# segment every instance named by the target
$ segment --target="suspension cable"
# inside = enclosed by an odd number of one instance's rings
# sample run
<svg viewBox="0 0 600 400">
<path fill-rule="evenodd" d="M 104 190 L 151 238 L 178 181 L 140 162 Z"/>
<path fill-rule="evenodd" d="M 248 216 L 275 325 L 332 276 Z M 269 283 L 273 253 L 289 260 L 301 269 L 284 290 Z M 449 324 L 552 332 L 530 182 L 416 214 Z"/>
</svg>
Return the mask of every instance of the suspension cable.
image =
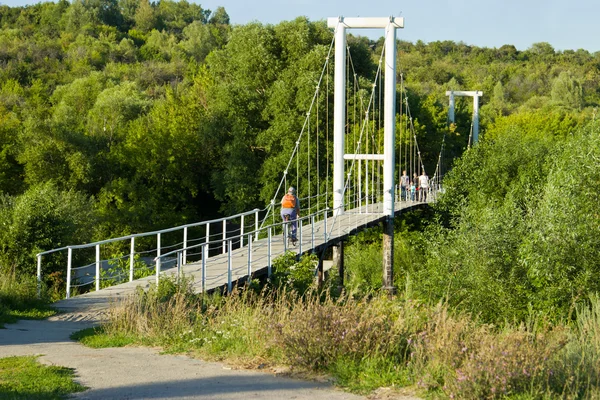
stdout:
<svg viewBox="0 0 600 400">
<path fill-rule="evenodd" d="M 320 88 L 317 85 L 317 91 L 316 114 L 315 122 L 316 138 L 316 153 L 317 185 L 317 212 L 321 211 L 320 210 L 320 165 L 319 167 L 320 159 L 319 154 L 320 150 L 319 145 L 319 103 L 318 99 L 319 95 L 318 93 Z"/>
<path fill-rule="evenodd" d="M 308 177 L 307 175 L 308 183 L 308 205 L 309 215 L 311 212 L 311 196 L 312 194 L 311 189 L 310 160 L 311 149 L 310 148 L 310 137 L 311 139 L 310 130 L 310 112 L 308 112 L 307 115 L 307 169 Z"/>
<path fill-rule="evenodd" d="M 275 202 L 284 183 L 287 187 L 287 174 L 288 174 L 294 157 L 298 153 L 299 149 L 300 141 L 305 131 L 307 124 L 308 116 L 304 122 L 303 126 L 298 136 L 298 140 L 297 140 L 285 170 L 269 206 L 268 205 L 266 214 L 261 224 L 262 228 L 270 213 L 274 211 Z M 335 32 L 329 47 L 328 54 L 318 82 L 319 87 L 325 75 L 325 73 L 329 71 L 328 65 L 329 65 L 334 46 L 335 38 Z M 311 111 L 317 99 L 318 91 L 315 91 L 309 108 L 309 112 Z M 328 74 L 327 76 L 327 85 L 328 83 Z M 329 171 L 327 175 L 329 179 Z"/>
<path fill-rule="evenodd" d="M 369 99 L 365 114 L 365 118 L 362 125 L 358 141 L 355 146 L 354 154 L 358 154 L 364 133 L 370 123 L 370 118 L 369 114 L 372 105 L 375 106 L 375 99 L 376 83 L 381 73 L 381 59 L 383 59 L 383 53 L 385 48 L 385 44 L 382 49 L 379 66 L 374 80 L 375 82 L 372 87 L 372 90 Z M 350 171 L 347 175 L 345 184 L 343 190 L 342 197 L 344 194 L 347 190 L 349 186 L 352 171 L 355 167 L 356 162 L 356 158 L 353 158 L 349 169 Z M 336 220 L 334 220 L 329 229 L 330 234 L 333 230 L 335 225 Z M 368 133 L 367 136 L 368 139 Z"/>
</svg>

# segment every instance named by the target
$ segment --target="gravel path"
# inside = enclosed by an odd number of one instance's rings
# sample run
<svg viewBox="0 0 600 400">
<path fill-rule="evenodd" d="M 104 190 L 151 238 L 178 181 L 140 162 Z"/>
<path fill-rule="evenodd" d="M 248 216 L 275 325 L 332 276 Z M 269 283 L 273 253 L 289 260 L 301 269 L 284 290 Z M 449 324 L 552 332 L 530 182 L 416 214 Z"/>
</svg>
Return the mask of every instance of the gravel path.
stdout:
<svg viewBox="0 0 600 400">
<path fill-rule="evenodd" d="M 363 397 L 342 392 L 325 383 L 297 380 L 262 371 L 232 369 L 220 363 L 207 362 L 183 356 L 162 355 L 155 349 L 131 347 L 119 348 L 92 349 L 70 340 L 69 334 L 93 325 L 93 318 L 86 318 L 81 315 L 66 315 L 62 314 L 43 321 L 24 320 L 0 330 L 0 357 L 41 354 L 40 361 L 44 363 L 74 368 L 79 382 L 91 389 L 73 396 L 77 399 L 144 399 L 167 400 L 208 399 L 212 400 L 239 399 L 341 399 L 366 399 Z"/>
</svg>

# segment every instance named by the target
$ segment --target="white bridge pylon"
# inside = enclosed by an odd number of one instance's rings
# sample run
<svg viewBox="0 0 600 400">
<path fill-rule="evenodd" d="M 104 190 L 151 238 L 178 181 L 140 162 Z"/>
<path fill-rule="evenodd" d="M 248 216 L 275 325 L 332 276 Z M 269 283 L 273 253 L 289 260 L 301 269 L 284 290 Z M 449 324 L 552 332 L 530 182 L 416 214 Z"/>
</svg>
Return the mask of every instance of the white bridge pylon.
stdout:
<svg viewBox="0 0 600 400">
<path fill-rule="evenodd" d="M 339 17 L 328 18 L 328 27 L 335 28 L 335 67 L 334 90 L 334 129 L 333 174 L 333 197 L 334 217 L 344 213 L 344 193 L 345 159 L 353 160 L 366 159 L 372 160 L 383 159 L 383 211 L 386 216 L 393 217 L 394 213 L 395 139 L 396 67 L 396 29 L 404 27 L 404 17 L 349 18 Z M 384 154 L 345 154 L 344 131 L 346 123 L 346 68 L 346 30 L 355 28 L 381 28 L 386 30 L 385 36 L 384 107 Z"/>
<path fill-rule="evenodd" d="M 450 122 L 453 123 L 455 122 L 455 96 L 468 96 L 473 97 L 473 117 L 472 121 L 473 127 L 473 143 L 476 143 L 478 140 L 479 128 L 479 97 L 483 96 L 483 91 L 446 91 L 446 96 L 449 96 L 449 106 L 448 117 Z"/>
</svg>

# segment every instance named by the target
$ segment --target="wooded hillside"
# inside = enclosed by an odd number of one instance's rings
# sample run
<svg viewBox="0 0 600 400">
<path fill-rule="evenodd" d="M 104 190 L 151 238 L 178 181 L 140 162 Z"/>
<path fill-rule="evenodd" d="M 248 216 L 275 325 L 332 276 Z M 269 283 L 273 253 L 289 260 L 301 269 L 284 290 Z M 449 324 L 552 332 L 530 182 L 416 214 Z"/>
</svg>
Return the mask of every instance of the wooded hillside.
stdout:
<svg viewBox="0 0 600 400">
<path fill-rule="evenodd" d="M 64 245 L 175 225 L 264 205 L 271 199 L 301 126 L 333 36 L 324 22 L 300 18 L 273 26 L 256 23 L 232 26 L 225 9 L 208 10 L 188 1 L 108 0 L 76 0 L 22 7 L 0 7 L 0 220 L 6 228 L 0 234 L 0 254 L 3 268 L 31 269 L 34 252 Z M 481 113 L 483 138 L 489 127 L 502 124 L 505 116 L 528 118 L 522 129 L 543 129 L 548 124 L 561 129 L 573 129 L 591 119 L 600 101 L 600 53 L 591 54 L 584 50 L 556 52 L 548 43 L 538 43 L 523 52 L 508 44 L 496 50 L 452 42 L 414 43 L 399 41 L 399 63 L 425 165 L 432 170 L 437 160 L 442 138 L 446 133 L 447 164 L 465 151 L 469 133 L 471 113 L 469 100 L 457 102 L 457 125 L 447 128 L 447 89 L 484 90 Z M 361 80 L 373 79 L 383 42 L 355 36 L 348 39 L 353 61 Z"/>
</svg>

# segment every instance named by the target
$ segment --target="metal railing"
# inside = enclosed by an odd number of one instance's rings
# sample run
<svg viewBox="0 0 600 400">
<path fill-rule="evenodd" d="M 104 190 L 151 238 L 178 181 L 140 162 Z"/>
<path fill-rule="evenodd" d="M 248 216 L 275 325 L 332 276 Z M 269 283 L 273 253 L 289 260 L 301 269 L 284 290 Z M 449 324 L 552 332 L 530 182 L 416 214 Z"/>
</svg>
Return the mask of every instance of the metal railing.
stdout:
<svg viewBox="0 0 600 400">
<path fill-rule="evenodd" d="M 261 227 L 254 231 L 246 233 L 248 237 L 248 246 L 246 246 L 246 264 L 241 266 L 238 264 L 237 269 L 246 267 L 242 274 L 238 274 L 238 278 L 234 278 L 233 252 L 228 252 L 226 256 L 226 282 L 222 281 L 217 286 L 225 284 L 229 293 L 232 289 L 234 281 L 243 276 L 249 281 L 257 264 L 261 268 L 267 267 L 267 276 L 271 277 L 273 261 L 276 257 L 285 253 L 290 249 L 286 239 L 288 235 L 287 229 L 290 222 L 297 222 L 297 237 L 298 245 L 294 248 L 299 255 L 308 249 L 314 249 L 321 239 L 323 244 L 333 237 L 339 237 L 355 230 L 369 218 L 373 219 L 373 215 L 381 215 L 381 207 L 377 210 L 373 204 L 362 206 L 366 209 L 371 208 L 370 212 L 355 210 L 342 214 L 346 220 L 343 229 L 336 214 L 335 210 L 330 208 L 304 216 L 292 221 L 282 221 Z M 202 243 L 175 250 L 156 257 L 156 283 L 160 279 L 162 260 L 172 258 L 176 259 L 176 277 L 180 279 L 184 264 L 183 253 L 199 248 L 202 255 L 200 272 L 201 284 L 201 291 L 205 292 L 207 288 L 207 270 L 211 261 L 217 261 L 224 262 L 216 257 L 210 257 L 207 250 L 211 243 Z M 434 201 L 435 189 L 428 190 L 430 196 L 426 202 Z M 409 207 L 424 202 L 416 200 L 412 201 L 408 200 Z M 266 255 L 260 252 L 260 247 L 266 247 Z M 227 240 L 234 241 L 240 237 L 234 236 Z M 253 243 L 252 237 L 256 238 Z M 262 239 L 257 241 L 256 237 Z"/>
<path fill-rule="evenodd" d="M 316 230 L 317 225 L 322 223 L 323 231 L 323 243 L 327 242 L 328 238 L 327 223 L 331 209 L 325 210 L 289 221 L 283 221 L 259 228 L 244 234 L 247 238 L 246 254 L 247 260 L 245 274 L 249 281 L 253 272 L 253 268 L 258 262 L 262 269 L 266 264 L 267 270 L 267 275 L 271 277 L 272 271 L 273 259 L 289 250 L 287 240 L 289 223 L 297 223 L 298 244 L 297 251 L 301 255 L 308 245 L 310 249 L 314 249 L 317 241 Z M 199 249 L 202 256 L 200 261 L 201 288 L 202 292 L 206 291 L 207 266 L 210 260 L 217 260 L 219 257 L 209 257 L 208 247 L 214 242 L 207 242 L 191 245 L 180 249 L 176 249 L 160 255 L 155 258 L 156 271 L 155 276 L 158 284 L 162 271 L 161 267 L 164 259 L 174 258 L 176 262 L 176 275 L 178 279 L 182 276 L 182 267 L 186 264 L 183 257 L 184 252 Z M 232 251 L 226 253 L 227 261 L 227 279 L 226 283 L 228 293 L 232 290 L 234 280 L 233 273 Z M 227 238 L 229 249 L 236 239 L 242 240 L 243 234 Z M 252 257 L 259 253 L 259 249 L 266 245 L 266 255 L 259 258 Z M 282 245 L 276 246 L 282 240 Z M 303 236 L 310 234 L 308 238 Z M 310 229 L 305 229 L 309 225 Z M 308 225 L 303 224 L 307 221 Z"/>
<path fill-rule="evenodd" d="M 209 245 L 207 249 L 214 251 L 220 249 L 224 255 L 234 244 L 242 247 L 250 242 L 250 237 L 245 233 L 248 229 L 248 222 L 252 225 L 252 233 L 257 232 L 259 221 L 259 208 L 250 211 L 223 218 L 183 225 L 166 229 L 124 236 L 81 245 L 72 245 L 37 253 L 37 271 L 38 291 L 40 290 L 42 279 L 43 257 L 54 253 L 67 251 L 66 299 L 70 297 L 73 280 L 72 272 L 95 267 L 93 280 L 86 280 L 82 278 L 93 274 L 82 275 L 78 278 L 85 281 L 75 285 L 84 286 L 95 283 L 95 289 L 100 291 L 101 271 L 102 263 L 110 262 L 115 259 L 101 259 L 101 246 L 106 244 L 129 241 L 130 253 L 126 256 L 129 260 L 129 281 L 133 281 L 135 267 L 136 255 L 151 253 L 155 252 L 157 257 L 161 257 L 161 252 L 166 248 L 181 246 L 183 263 L 187 262 L 189 243 L 202 240 Z M 73 267 L 73 250 L 95 248 L 95 262 L 78 267 Z M 136 253 L 136 239 L 155 236 L 156 248 Z M 166 247 L 161 244 L 163 234 L 181 231 L 183 241 Z M 203 228 L 202 237 L 193 238 L 188 235 L 191 228 Z M 227 223 L 232 224 L 235 220 L 240 222 L 228 229 Z M 233 233 L 238 240 L 237 243 L 231 240 Z M 250 222 L 248 217 L 254 214 L 254 220 Z M 219 230 L 213 227 L 219 224 Z M 244 242 L 244 238 L 248 238 L 248 242 Z M 215 241 L 214 236 L 220 237 Z"/>
<path fill-rule="evenodd" d="M 206 269 L 210 258 L 216 260 L 222 257 L 227 257 L 227 288 L 231 291 L 232 281 L 232 250 L 247 248 L 247 277 L 251 276 L 254 266 L 258 261 L 268 268 L 267 275 L 271 275 L 272 259 L 288 251 L 287 234 L 286 230 L 289 222 L 282 221 L 260 226 L 259 209 L 254 210 L 228 217 L 185 225 L 156 231 L 130 235 L 87 244 L 67 246 L 43 252 L 37 254 L 37 271 L 38 289 L 42 285 L 42 258 L 56 252 L 67 252 L 66 269 L 66 298 L 70 298 L 72 287 L 91 286 L 100 291 L 102 279 L 112 279 L 116 276 L 103 277 L 101 272 L 108 264 L 128 260 L 128 280 L 133 282 L 137 259 L 141 255 L 153 255 L 143 263 L 143 268 L 154 271 L 157 283 L 164 266 L 176 265 L 178 278 L 183 267 L 191 259 L 201 264 L 202 291 L 206 291 Z M 298 236 L 298 253 L 302 254 L 306 247 L 315 248 L 317 231 L 322 229 L 322 239 L 324 244 L 331 237 L 335 228 L 342 229 L 337 223 L 336 210 L 327 208 L 296 219 Z M 369 202 L 365 197 L 345 206 L 359 206 L 351 212 L 346 213 L 346 229 L 357 228 L 369 214 L 381 214 L 382 210 L 375 206 L 376 198 Z M 101 259 L 101 245 L 128 241 L 129 253 L 113 258 Z M 73 251 L 95 248 L 95 256 L 93 262 L 74 267 Z M 136 249 L 136 239 L 155 236 L 156 247 L 141 251 Z M 178 243 L 163 245 L 162 240 L 164 234 L 181 231 L 182 241 Z M 262 246 L 266 246 L 266 255 L 256 259 L 257 252 Z M 190 228 L 203 228 L 200 235 L 190 235 Z M 435 190 L 430 190 L 427 202 L 435 201 Z M 85 269 L 93 269 L 93 273 L 81 274 Z M 400 191 L 396 190 L 396 201 L 400 200 Z M 281 239 L 284 244 L 275 246 Z M 338 235 L 348 233 L 340 231 Z M 234 220 L 240 224 L 233 225 Z M 247 218 L 253 214 L 255 218 Z"/>
</svg>

